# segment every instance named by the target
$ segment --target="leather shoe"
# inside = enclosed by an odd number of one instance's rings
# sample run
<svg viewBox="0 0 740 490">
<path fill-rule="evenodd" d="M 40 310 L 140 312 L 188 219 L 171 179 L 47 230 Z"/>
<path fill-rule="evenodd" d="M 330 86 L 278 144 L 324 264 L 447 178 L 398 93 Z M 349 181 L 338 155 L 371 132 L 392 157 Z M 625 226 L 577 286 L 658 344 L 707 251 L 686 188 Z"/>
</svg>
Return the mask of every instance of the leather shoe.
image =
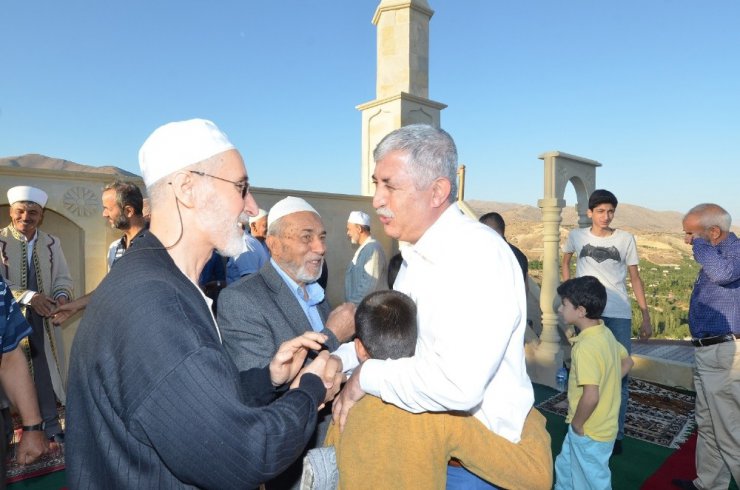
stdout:
<svg viewBox="0 0 740 490">
<path fill-rule="evenodd" d="M 673 486 L 686 490 L 698 490 L 698 487 L 695 486 L 692 480 L 678 479 L 673 479 L 671 483 L 672 483 Z"/>
</svg>

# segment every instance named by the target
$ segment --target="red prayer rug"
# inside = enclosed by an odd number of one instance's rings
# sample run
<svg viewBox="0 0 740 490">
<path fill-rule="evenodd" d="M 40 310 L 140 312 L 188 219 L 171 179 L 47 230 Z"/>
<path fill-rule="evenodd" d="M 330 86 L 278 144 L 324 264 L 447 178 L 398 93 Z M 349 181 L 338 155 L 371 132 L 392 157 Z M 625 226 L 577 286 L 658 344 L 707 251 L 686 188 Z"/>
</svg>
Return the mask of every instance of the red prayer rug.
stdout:
<svg viewBox="0 0 740 490">
<path fill-rule="evenodd" d="M 64 444 L 59 444 L 53 443 L 50 451 L 34 463 L 27 465 L 22 465 L 15 462 L 15 452 L 22 433 L 21 426 L 21 419 L 17 416 L 13 416 L 14 429 L 13 440 L 12 440 L 6 461 L 7 483 L 9 484 L 30 478 L 33 478 L 61 470 L 65 469 L 64 456 Z M 63 428 L 65 423 L 65 410 L 63 406 L 58 405 L 58 409 L 60 422 Z"/>
</svg>

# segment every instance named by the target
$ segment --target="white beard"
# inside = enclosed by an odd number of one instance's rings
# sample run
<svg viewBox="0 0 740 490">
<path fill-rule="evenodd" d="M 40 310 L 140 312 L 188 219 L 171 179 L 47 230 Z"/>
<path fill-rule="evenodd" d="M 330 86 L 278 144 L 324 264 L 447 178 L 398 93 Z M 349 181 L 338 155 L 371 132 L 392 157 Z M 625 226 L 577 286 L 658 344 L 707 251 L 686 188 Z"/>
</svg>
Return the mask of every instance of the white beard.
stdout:
<svg viewBox="0 0 740 490">
<path fill-rule="evenodd" d="M 238 255 L 242 252 L 243 246 L 242 238 L 243 234 L 243 230 L 239 225 L 239 219 L 241 216 L 230 218 L 221 211 L 220 200 L 217 194 L 213 193 L 206 198 L 198 217 L 198 219 L 201 225 L 213 239 L 214 247 L 220 255 L 227 257 L 233 257 Z"/>
</svg>

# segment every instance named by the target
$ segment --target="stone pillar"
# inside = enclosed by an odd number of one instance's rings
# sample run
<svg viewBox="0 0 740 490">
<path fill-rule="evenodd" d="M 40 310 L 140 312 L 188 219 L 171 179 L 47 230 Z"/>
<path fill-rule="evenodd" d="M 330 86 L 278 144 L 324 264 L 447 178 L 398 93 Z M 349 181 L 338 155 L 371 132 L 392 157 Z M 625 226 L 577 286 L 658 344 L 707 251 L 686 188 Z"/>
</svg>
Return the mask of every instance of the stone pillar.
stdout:
<svg viewBox="0 0 740 490">
<path fill-rule="evenodd" d="M 424 123 L 440 127 L 440 111 L 447 106 L 428 99 L 429 35 L 429 21 L 433 13 L 426 0 L 382 0 L 377 8 L 372 23 L 377 26 L 377 56 L 376 99 L 356 107 L 362 112 L 362 128 L 361 151 L 362 155 L 361 190 L 362 195 L 372 195 L 374 191 L 371 178 L 374 168 L 372 153 L 378 142 L 389 132 L 408 124 Z"/>
<path fill-rule="evenodd" d="M 555 372 L 562 365 L 564 356 L 561 346 L 557 308 L 559 301 L 556 290 L 560 283 L 560 229 L 562 210 L 565 206 L 564 193 L 568 183 L 573 184 L 577 197 L 577 209 L 579 217 L 579 227 L 590 226 L 591 223 L 587 216 L 588 197 L 595 188 L 595 172 L 600 163 L 595 161 L 557 151 L 543 153 L 539 158 L 544 160 L 544 198 L 537 202 L 542 211 L 543 233 L 543 276 L 540 297 L 540 305 L 542 312 L 542 330 L 539 343 L 528 356 L 528 369 L 531 379 L 537 383 L 555 387 Z"/>
<path fill-rule="evenodd" d="M 536 369 L 529 373 L 534 382 L 551 386 L 555 385 L 555 372 L 563 364 L 563 353 L 560 346 L 559 323 L 556 308 L 556 290 L 560 282 L 559 274 L 560 234 L 561 213 L 565 203 L 564 199 L 554 198 L 546 198 L 538 200 L 538 205 L 542 211 L 543 233 L 543 272 L 540 296 L 540 306 L 542 313 L 542 332 L 540 336 L 540 342 L 535 351 Z"/>
</svg>

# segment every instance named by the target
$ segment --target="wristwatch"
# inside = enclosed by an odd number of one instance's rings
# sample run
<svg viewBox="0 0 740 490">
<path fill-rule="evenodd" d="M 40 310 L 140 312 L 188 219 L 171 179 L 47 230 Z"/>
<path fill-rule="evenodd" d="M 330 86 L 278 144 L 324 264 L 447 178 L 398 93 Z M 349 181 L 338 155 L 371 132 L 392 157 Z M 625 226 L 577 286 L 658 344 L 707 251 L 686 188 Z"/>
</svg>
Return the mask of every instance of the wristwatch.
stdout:
<svg viewBox="0 0 740 490">
<path fill-rule="evenodd" d="M 45 426 L 44 422 L 33 425 L 27 426 L 22 426 L 22 428 L 23 432 L 36 431 L 43 431 L 45 427 Z"/>
</svg>

